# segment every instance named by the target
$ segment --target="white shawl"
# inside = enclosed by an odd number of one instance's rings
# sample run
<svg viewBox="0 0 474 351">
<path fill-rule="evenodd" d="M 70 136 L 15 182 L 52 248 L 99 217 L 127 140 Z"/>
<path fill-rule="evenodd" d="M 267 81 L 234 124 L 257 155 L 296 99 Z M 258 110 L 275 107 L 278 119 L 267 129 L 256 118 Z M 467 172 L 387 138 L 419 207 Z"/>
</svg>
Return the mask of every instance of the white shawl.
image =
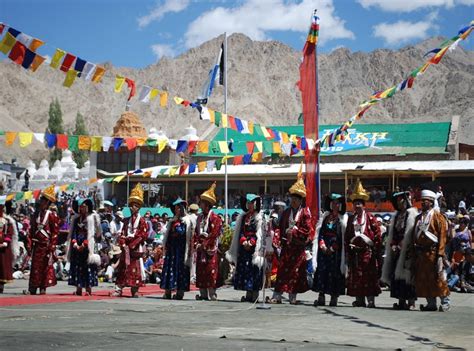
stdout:
<svg viewBox="0 0 474 351">
<path fill-rule="evenodd" d="M 87 229 L 88 251 L 88 264 L 96 264 L 101 263 L 96 261 L 96 257 L 94 257 L 95 237 L 96 222 L 94 214 L 87 214 Z M 70 228 L 67 240 L 66 253 L 67 261 L 70 262 L 72 249 L 71 244 L 72 235 L 75 225 L 76 221 L 79 220 L 80 214 L 75 214 L 71 222 L 71 228 Z"/>
<path fill-rule="evenodd" d="M 12 262 L 14 263 L 20 254 L 19 243 L 19 237 L 17 224 L 15 220 L 11 217 L 7 215 L 4 215 L 4 217 L 9 223 L 13 228 L 13 232 L 12 239 L 10 245 L 10 246 L 12 253 Z"/>
<path fill-rule="evenodd" d="M 253 253 L 252 264 L 260 268 L 263 267 L 264 259 L 262 250 L 263 244 L 264 238 L 263 240 L 264 228 L 263 219 L 261 213 L 256 213 L 256 219 L 257 223 L 256 225 L 257 231 L 256 233 L 257 241 L 254 254 Z M 238 257 L 238 253 L 240 242 L 240 233 L 243 220 L 246 213 L 241 213 L 236 221 L 236 224 L 232 241 L 230 248 L 226 253 L 226 258 L 228 261 L 237 265 Z"/>
<path fill-rule="evenodd" d="M 407 261 L 407 253 L 413 242 L 413 236 L 416 218 L 418 214 L 418 210 L 414 207 L 408 209 L 406 225 L 399 258 L 396 263 L 395 272 L 395 278 L 398 280 L 405 280 L 407 284 L 411 284 L 411 271 L 410 269 L 411 263 Z M 391 284 L 390 275 L 393 269 L 394 259 L 390 243 L 393 239 L 395 220 L 396 216 L 393 217 L 389 227 L 389 232 L 386 244 L 384 261 L 381 280 L 387 284 Z"/>
<path fill-rule="evenodd" d="M 184 262 L 186 266 L 191 267 L 192 261 L 192 249 L 191 240 L 194 228 L 194 226 L 189 215 L 185 215 L 187 216 L 182 217 L 182 221 L 186 224 L 186 237 L 185 258 L 185 262 Z M 174 221 L 172 217 L 168 222 L 166 226 L 166 230 L 163 236 L 162 247 L 163 245 L 163 255 L 165 255 L 166 244 L 169 234 L 171 227 L 171 223 Z"/>
<path fill-rule="evenodd" d="M 347 266 L 345 260 L 345 233 L 348 219 L 348 215 L 346 213 L 342 215 L 339 213 L 339 218 L 341 226 L 342 236 L 342 243 L 341 262 L 340 269 L 342 274 L 345 275 L 347 271 Z M 316 234 L 313 240 L 313 246 L 312 251 L 313 249 L 312 260 L 313 268 L 316 272 L 317 264 L 317 259 L 319 248 L 319 233 L 321 229 L 324 219 L 331 213 L 327 210 L 319 220 L 316 227 Z"/>
</svg>

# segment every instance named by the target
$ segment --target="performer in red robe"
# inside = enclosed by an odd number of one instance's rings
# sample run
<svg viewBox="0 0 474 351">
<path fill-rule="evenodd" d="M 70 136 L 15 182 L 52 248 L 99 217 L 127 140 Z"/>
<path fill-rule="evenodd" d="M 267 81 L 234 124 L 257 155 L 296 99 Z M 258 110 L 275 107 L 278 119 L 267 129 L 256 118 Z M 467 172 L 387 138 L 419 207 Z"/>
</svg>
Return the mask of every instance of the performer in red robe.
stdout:
<svg viewBox="0 0 474 351">
<path fill-rule="evenodd" d="M 370 213 L 365 210 L 365 201 L 369 199 L 369 195 L 362 186 L 360 180 L 358 180 L 354 191 L 350 197 L 353 203 L 354 209 L 354 214 L 349 217 L 345 237 L 345 248 L 348 255 L 348 277 L 346 282 L 347 286 L 347 295 L 357 297 L 353 304 L 354 307 L 362 307 L 375 308 L 375 296 L 379 295 L 381 291 L 379 284 L 379 279 L 381 274 L 382 252 L 381 254 L 382 246 L 381 231 L 378 223 L 375 217 Z M 367 297 L 367 306 L 364 298 Z"/>
<path fill-rule="evenodd" d="M 307 245 L 312 242 L 314 234 L 314 229 L 311 225 L 311 213 L 309 208 L 304 205 L 304 200 L 306 196 L 306 190 L 303 179 L 301 169 L 297 181 L 289 190 L 291 197 L 290 207 L 284 211 L 280 220 L 281 253 L 274 293 L 271 303 L 281 303 L 283 291 L 289 294 L 290 304 L 297 304 L 296 297 L 298 293 L 303 293 L 309 290 L 307 278 L 307 263 L 305 250 Z"/>
<path fill-rule="evenodd" d="M 0 294 L 4 292 L 4 285 L 13 281 L 12 272 L 13 274 L 12 263 L 19 254 L 18 237 L 18 233 L 15 221 L 4 212 L 5 204 L 5 196 L 0 201 Z"/>
<path fill-rule="evenodd" d="M 30 231 L 27 240 L 27 248 L 28 252 L 31 257 L 31 267 L 28 291 L 24 291 L 25 294 L 36 294 L 38 287 L 41 295 L 45 294 L 47 287 L 55 286 L 57 283 L 53 264 L 56 259 L 55 253 L 59 228 L 59 219 L 56 212 L 49 210 L 50 205 L 56 201 L 54 185 L 44 189 L 41 195 L 39 207 L 39 211 L 32 217 Z"/>
<path fill-rule="evenodd" d="M 216 288 L 218 288 L 218 269 L 219 265 L 218 244 L 218 240 L 222 232 L 222 221 L 220 217 L 211 210 L 212 206 L 217 202 L 214 192 L 217 184 L 214 182 L 209 189 L 199 196 L 201 200 L 200 205 L 202 212 L 197 219 L 195 231 L 193 237 L 193 245 L 196 252 L 196 285 L 200 290 L 200 294 L 196 296 L 196 300 L 217 300 Z"/>
<path fill-rule="evenodd" d="M 114 296 L 122 296 L 123 287 L 131 287 L 131 293 L 132 297 L 138 297 L 139 287 L 144 286 L 144 274 L 143 261 L 144 249 L 143 245 L 147 238 L 147 225 L 145 219 L 138 213 L 143 204 L 143 190 L 139 182 L 132 191 L 129 198 L 129 204 L 131 212 L 131 216 L 125 221 L 119 241 L 122 251 L 117 269 L 117 276 Z"/>
</svg>

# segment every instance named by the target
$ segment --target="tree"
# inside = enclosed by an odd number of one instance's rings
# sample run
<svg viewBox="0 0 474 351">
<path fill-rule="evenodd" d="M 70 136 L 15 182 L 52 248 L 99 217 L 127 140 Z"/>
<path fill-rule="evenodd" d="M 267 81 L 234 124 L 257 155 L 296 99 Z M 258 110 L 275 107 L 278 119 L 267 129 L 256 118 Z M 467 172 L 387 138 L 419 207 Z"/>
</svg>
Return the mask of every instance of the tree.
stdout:
<svg viewBox="0 0 474 351">
<path fill-rule="evenodd" d="M 75 135 L 89 135 L 88 131 L 87 130 L 84 118 L 80 112 L 77 112 L 75 123 L 75 128 L 72 134 Z M 88 160 L 89 152 L 88 152 L 84 150 L 75 150 L 77 151 L 73 151 L 73 156 L 74 160 L 77 164 L 78 169 L 83 167 L 85 162 Z"/>
<path fill-rule="evenodd" d="M 57 98 L 50 103 L 48 115 L 49 113 L 47 132 L 53 134 L 63 134 L 64 131 L 61 106 Z M 53 164 L 56 160 L 61 159 L 62 153 L 60 149 L 54 148 L 54 150 L 50 151 L 49 157 L 50 161 L 50 164 Z"/>
</svg>

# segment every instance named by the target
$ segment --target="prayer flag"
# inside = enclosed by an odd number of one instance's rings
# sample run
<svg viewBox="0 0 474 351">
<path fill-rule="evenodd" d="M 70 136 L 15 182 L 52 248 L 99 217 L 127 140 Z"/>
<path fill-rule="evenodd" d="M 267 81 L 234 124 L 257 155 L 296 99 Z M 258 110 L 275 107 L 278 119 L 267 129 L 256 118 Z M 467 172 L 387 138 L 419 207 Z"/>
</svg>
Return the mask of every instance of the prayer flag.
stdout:
<svg viewBox="0 0 474 351">
<path fill-rule="evenodd" d="M 92 81 L 95 83 L 99 83 L 104 75 L 105 73 L 105 68 L 101 67 L 102 66 L 97 66 L 95 70 L 95 72 L 92 78 Z"/>
<path fill-rule="evenodd" d="M 81 135 L 80 134 L 78 142 L 78 146 L 80 150 L 90 150 L 91 144 L 91 140 L 89 136 Z"/>
<path fill-rule="evenodd" d="M 68 136 L 68 149 L 71 151 L 77 151 L 78 149 L 78 136 L 76 135 L 72 135 Z"/>
<path fill-rule="evenodd" d="M 114 91 L 117 93 L 120 93 L 125 82 L 125 77 L 117 75 L 116 78 L 114 87 Z"/>
<path fill-rule="evenodd" d="M 197 152 L 200 153 L 204 153 L 204 154 L 209 152 L 209 142 L 207 141 L 198 141 L 197 146 Z"/>
<path fill-rule="evenodd" d="M 61 59 L 63 58 L 66 53 L 66 52 L 58 48 L 53 56 L 51 60 L 50 66 L 55 69 L 56 69 L 59 67 Z"/>
<path fill-rule="evenodd" d="M 17 41 L 11 50 L 9 55 L 8 56 L 12 61 L 20 65 L 22 64 L 26 54 L 27 49 L 25 45 L 18 41 Z"/>
<path fill-rule="evenodd" d="M 37 72 L 36 71 L 39 67 L 45 61 L 45 57 L 39 56 L 41 55 L 36 54 L 30 67 L 30 68 L 33 72 Z"/>
<path fill-rule="evenodd" d="M 160 107 L 165 108 L 167 106 L 168 98 L 168 93 L 166 92 L 161 92 L 160 95 Z"/>
<path fill-rule="evenodd" d="M 19 133 L 18 134 L 19 141 L 20 143 L 20 147 L 25 147 L 31 144 L 32 142 L 33 137 L 33 133 L 25 132 L 21 132 Z"/>
<path fill-rule="evenodd" d="M 56 147 L 59 149 L 64 150 L 68 148 L 68 136 L 65 134 L 57 134 L 56 137 L 57 138 L 56 143 Z"/>
<path fill-rule="evenodd" d="M 60 70 L 64 72 L 67 72 L 70 68 L 74 62 L 76 58 L 77 57 L 69 53 L 67 53 L 61 65 Z"/>
<path fill-rule="evenodd" d="M 16 40 L 14 36 L 12 36 L 8 31 L 0 43 L 0 50 L 3 54 L 8 55 L 8 54 L 16 43 Z"/>
<path fill-rule="evenodd" d="M 6 146 L 11 146 L 15 140 L 17 135 L 17 132 L 13 132 L 7 131 L 9 132 L 5 132 L 5 142 Z"/>
<path fill-rule="evenodd" d="M 92 137 L 91 138 L 91 151 L 100 152 L 102 149 L 103 142 L 101 136 L 94 136 Z"/>
<path fill-rule="evenodd" d="M 197 99 L 197 103 L 202 105 L 206 105 L 210 96 L 211 96 L 215 83 L 218 79 L 219 84 L 224 86 L 224 43 L 222 43 L 217 57 L 214 65 L 209 72 L 205 83 L 200 94 Z"/>
<path fill-rule="evenodd" d="M 75 80 L 78 74 L 78 73 L 76 70 L 72 69 L 68 71 L 67 71 L 65 80 L 64 81 L 63 86 L 68 87 L 68 88 L 71 87 Z"/>
</svg>

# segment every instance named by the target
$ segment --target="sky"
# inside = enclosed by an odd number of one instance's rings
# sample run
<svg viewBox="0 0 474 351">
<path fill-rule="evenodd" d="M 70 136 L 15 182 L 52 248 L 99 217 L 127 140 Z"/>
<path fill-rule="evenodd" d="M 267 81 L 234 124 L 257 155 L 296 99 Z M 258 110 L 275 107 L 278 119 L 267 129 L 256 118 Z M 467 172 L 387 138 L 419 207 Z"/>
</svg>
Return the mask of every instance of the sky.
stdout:
<svg viewBox="0 0 474 351">
<path fill-rule="evenodd" d="M 238 1 L 216 0 L 160 0 L 156 1 L 128 0 L 1 0 L 0 5 L 0 21 L 34 37 L 44 40 L 47 44 L 38 50 L 40 54 L 52 56 L 57 47 L 92 62 L 111 62 L 114 66 L 141 68 L 154 63 L 164 56 L 175 57 L 225 32 L 229 35 L 236 32 L 243 33 L 255 40 L 278 40 L 297 50 L 302 50 L 308 30 L 313 9 L 317 7 L 320 20 L 320 37 L 319 50 L 326 53 L 344 46 L 354 52 L 361 51 L 366 52 L 381 48 L 396 49 L 436 35 L 451 37 L 462 27 L 474 20 L 474 0 L 292 0 L 244 0 Z M 461 45 L 465 48 L 474 51 L 474 38 Z"/>
</svg>

